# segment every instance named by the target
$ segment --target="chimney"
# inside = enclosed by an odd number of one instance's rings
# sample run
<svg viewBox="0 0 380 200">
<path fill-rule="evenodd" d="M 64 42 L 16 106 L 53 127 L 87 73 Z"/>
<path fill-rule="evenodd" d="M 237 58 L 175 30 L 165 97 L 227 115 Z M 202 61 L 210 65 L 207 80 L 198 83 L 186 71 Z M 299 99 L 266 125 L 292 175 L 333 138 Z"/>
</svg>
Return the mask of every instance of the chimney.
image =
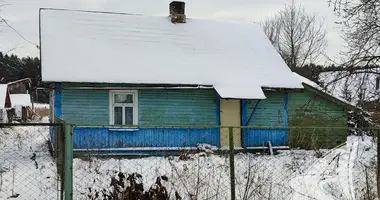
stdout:
<svg viewBox="0 0 380 200">
<path fill-rule="evenodd" d="M 172 24 L 173 23 L 186 23 L 185 6 L 185 2 L 179 1 L 172 1 L 169 5 L 170 16 Z"/>
</svg>

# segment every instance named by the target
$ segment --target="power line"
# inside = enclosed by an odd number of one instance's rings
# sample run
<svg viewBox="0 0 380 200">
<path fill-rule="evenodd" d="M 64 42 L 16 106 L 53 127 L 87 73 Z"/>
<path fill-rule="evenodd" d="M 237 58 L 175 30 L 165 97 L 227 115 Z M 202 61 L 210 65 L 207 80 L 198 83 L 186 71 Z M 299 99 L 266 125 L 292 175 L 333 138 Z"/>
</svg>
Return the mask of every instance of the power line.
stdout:
<svg viewBox="0 0 380 200">
<path fill-rule="evenodd" d="M 36 49 L 39 49 L 39 45 L 33 42 L 32 42 L 24 37 L 21 33 L 20 33 L 7 22 L 4 18 L 0 16 L 0 19 L 10 28 L 18 35 L 24 40 L 29 43 L 34 45 L 38 48 Z"/>
</svg>

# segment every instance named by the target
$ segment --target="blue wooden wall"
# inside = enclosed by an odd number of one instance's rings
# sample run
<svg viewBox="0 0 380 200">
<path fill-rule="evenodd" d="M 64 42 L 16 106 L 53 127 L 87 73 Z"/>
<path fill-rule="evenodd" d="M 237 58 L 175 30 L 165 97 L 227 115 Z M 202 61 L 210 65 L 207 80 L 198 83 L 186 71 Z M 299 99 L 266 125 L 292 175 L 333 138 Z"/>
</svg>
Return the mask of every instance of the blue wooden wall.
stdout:
<svg viewBox="0 0 380 200">
<path fill-rule="evenodd" d="M 242 105 L 242 124 L 249 126 L 281 127 L 286 127 L 288 123 L 287 106 L 287 93 L 268 92 L 264 94 L 267 96 L 267 99 L 261 100 L 243 100 Z M 242 129 L 243 147 L 250 147 L 267 146 L 268 141 L 272 141 L 271 142 L 273 146 L 282 146 L 287 145 L 288 135 L 288 131 L 284 129 L 267 129 L 261 128 L 257 129 Z"/>
<path fill-rule="evenodd" d="M 126 129 L 105 128 L 87 127 L 74 127 L 73 145 L 74 149 L 95 149 L 114 148 L 147 147 L 195 147 L 201 143 L 210 144 L 215 146 L 219 146 L 219 129 L 211 128 L 207 129 L 199 128 L 201 129 L 193 128 L 148 128 Z"/>
<path fill-rule="evenodd" d="M 207 90 L 191 89 L 189 90 L 141 90 L 138 92 L 139 100 L 139 124 L 142 125 L 217 125 L 216 104 L 216 92 L 213 90 Z"/>
<path fill-rule="evenodd" d="M 165 89 L 138 90 L 138 124 L 152 127 L 133 129 L 126 129 L 83 127 L 75 127 L 74 132 L 74 148 L 79 149 L 96 148 L 160 147 L 193 147 L 200 143 L 206 143 L 220 147 L 220 129 L 170 128 L 157 128 L 153 126 L 188 125 L 220 125 L 219 109 L 219 98 L 214 89 Z M 109 124 L 109 90 L 61 90 L 55 94 L 55 109 L 65 122 L 76 124 L 101 124 L 105 125 Z M 266 93 L 267 99 L 263 100 L 242 100 L 242 125 L 253 126 L 287 126 L 288 117 L 287 110 L 287 95 L 283 93 L 272 93 Z M 284 129 L 243 129 L 243 147 L 249 147 L 266 146 L 269 140 L 276 146 L 287 145 L 288 131 Z"/>
<path fill-rule="evenodd" d="M 215 90 L 203 89 L 183 89 L 173 90 L 175 89 L 165 90 L 160 89 L 158 90 L 138 90 L 138 107 L 139 125 L 217 125 L 216 104 L 217 98 Z M 62 105 L 61 105 L 62 119 L 70 123 L 81 124 L 109 124 L 109 90 L 61 90 Z"/>
<path fill-rule="evenodd" d="M 62 119 L 67 122 L 71 123 L 82 124 L 109 124 L 109 91 L 105 90 L 61 90 L 62 104 Z"/>
<path fill-rule="evenodd" d="M 117 148 L 140 147 L 193 147 L 200 143 L 205 143 L 217 146 L 220 146 L 220 142 L 219 129 L 204 129 L 186 128 L 182 129 L 174 128 L 154 128 L 154 126 L 187 125 L 219 125 L 218 109 L 217 102 L 218 99 L 215 90 L 207 89 L 184 89 L 156 90 L 138 90 L 138 125 L 152 126 L 151 128 L 125 129 L 84 127 L 78 127 L 74 128 L 74 148 L 78 149 L 95 148 Z M 68 123 L 79 124 L 96 124 L 109 125 L 109 90 L 62 90 L 56 98 L 58 98 L 61 114 L 61 118 Z"/>
</svg>

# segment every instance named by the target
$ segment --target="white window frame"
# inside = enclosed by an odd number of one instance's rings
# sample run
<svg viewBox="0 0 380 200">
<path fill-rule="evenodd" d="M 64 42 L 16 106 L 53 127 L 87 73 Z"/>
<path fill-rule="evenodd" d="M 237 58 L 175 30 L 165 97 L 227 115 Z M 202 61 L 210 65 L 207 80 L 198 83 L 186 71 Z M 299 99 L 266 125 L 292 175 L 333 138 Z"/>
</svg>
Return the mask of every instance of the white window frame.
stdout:
<svg viewBox="0 0 380 200">
<path fill-rule="evenodd" d="M 114 106 L 116 105 L 120 107 L 123 107 L 122 111 L 123 121 L 123 125 L 125 125 L 125 107 L 132 107 L 133 109 L 133 125 L 138 125 L 138 94 L 137 90 L 110 90 L 109 95 L 109 116 L 110 124 L 113 125 L 114 125 Z M 133 102 L 132 104 L 128 103 L 114 103 L 114 94 L 132 94 L 133 96 Z"/>
</svg>

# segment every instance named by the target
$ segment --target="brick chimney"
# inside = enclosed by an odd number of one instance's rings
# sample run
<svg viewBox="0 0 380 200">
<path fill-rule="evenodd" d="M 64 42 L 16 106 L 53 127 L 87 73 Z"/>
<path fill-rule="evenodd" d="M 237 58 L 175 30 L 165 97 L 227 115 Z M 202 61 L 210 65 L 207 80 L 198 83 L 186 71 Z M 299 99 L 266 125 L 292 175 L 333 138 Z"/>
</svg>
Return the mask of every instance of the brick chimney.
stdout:
<svg viewBox="0 0 380 200">
<path fill-rule="evenodd" d="M 186 23 L 185 6 L 185 2 L 179 1 L 172 1 L 169 5 L 170 16 L 172 24 L 173 23 Z"/>
</svg>

